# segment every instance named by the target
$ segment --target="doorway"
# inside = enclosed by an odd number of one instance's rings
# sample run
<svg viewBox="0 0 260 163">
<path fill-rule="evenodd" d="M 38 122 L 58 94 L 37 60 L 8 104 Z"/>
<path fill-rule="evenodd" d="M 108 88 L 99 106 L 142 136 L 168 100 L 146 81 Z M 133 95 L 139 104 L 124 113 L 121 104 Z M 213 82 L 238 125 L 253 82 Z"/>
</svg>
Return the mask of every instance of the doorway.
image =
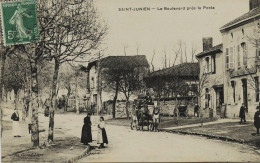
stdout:
<svg viewBox="0 0 260 163">
<path fill-rule="evenodd" d="M 242 79 L 242 83 L 243 93 L 243 103 L 245 104 L 246 108 L 246 112 L 248 112 L 248 104 L 247 89 L 247 79 Z"/>
<path fill-rule="evenodd" d="M 216 94 L 216 114 L 219 115 L 221 114 L 221 108 L 224 101 L 224 95 L 223 86 L 218 86 L 220 87 L 215 88 Z"/>
</svg>

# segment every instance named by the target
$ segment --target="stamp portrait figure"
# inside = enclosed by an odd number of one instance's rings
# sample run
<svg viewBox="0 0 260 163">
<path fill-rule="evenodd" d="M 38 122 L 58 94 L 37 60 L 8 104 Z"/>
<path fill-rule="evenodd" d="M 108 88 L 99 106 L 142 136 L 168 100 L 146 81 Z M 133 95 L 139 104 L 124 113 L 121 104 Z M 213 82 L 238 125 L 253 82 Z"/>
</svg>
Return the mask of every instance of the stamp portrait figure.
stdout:
<svg viewBox="0 0 260 163">
<path fill-rule="evenodd" d="M 14 13 L 14 14 L 9 21 L 9 23 L 16 26 L 17 33 L 17 37 L 21 39 L 19 40 L 23 40 L 25 38 L 29 38 L 30 36 L 31 31 L 27 29 L 26 28 L 23 23 L 24 16 L 25 17 L 31 18 L 32 16 L 29 15 L 25 12 L 28 11 L 24 8 L 22 8 L 21 4 L 18 4 L 17 9 Z"/>
</svg>

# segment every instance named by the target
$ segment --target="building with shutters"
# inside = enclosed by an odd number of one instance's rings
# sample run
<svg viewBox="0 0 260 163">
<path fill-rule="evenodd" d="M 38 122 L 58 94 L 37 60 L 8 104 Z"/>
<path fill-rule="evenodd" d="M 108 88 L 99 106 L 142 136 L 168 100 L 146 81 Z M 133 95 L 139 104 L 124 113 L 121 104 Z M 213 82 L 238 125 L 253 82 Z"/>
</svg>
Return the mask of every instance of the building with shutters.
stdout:
<svg viewBox="0 0 260 163">
<path fill-rule="evenodd" d="M 199 76 L 200 80 L 198 89 L 199 93 L 198 97 L 199 101 L 199 104 L 201 108 L 201 113 L 205 113 L 205 116 L 209 115 L 210 113 L 214 115 L 211 116 L 216 116 L 223 117 L 224 113 L 223 111 L 224 109 L 222 104 L 224 103 L 224 81 L 223 83 L 224 75 L 223 76 L 224 72 L 223 66 L 224 68 L 224 62 L 222 61 L 223 55 L 222 51 L 223 45 L 221 44 L 215 46 L 211 46 L 213 45 L 213 39 L 211 38 L 203 38 L 203 52 L 200 53 L 195 56 L 198 60 L 200 67 L 200 74 Z"/>
<path fill-rule="evenodd" d="M 144 77 L 148 75 L 149 71 L 149 65 L 145 55 L 135 55 L 131 56 L 109 56 L 89 63 L 85 70 L 87 73 L 87 93 L 86 95 L 88 99 L 87 102 L 89 106 L 87 106 L 93 110 L 95 114 L 99 114 L 104 108 L 105 104 L 105 102 L 113 100 L 115 93 L 114 88 L 112 88 L 105 82 L 105 78 L 104 76 L 107 70 L 112 69 L 117 69 L 120 71 L 122 69 L 133 69 L 138 72 L 139 80 L 142 81 Z M 119 92 L 118 95 L 117 100 L 125 100 L 125 95 L 121 92 Z M 137 95 L 133 94 L 130 98 L 130 100 L 137 98 Z"/>
<path fill-rule="evenodd" d="M 222 61 L 226 64 L 222 66 L 226 68 L 224 70 L 224 102 L 226 106 L 226 117 L 239 117 L 239 110 L 242 103 L 245 103 L 247 110 L 247 116 L 253 116 L 255 109 L 259 102 L 259 84 L 260 48 L 259 43 L 260 35 L 260 6 L 259 8 L 260 0 L 250 0 L 249 7 L 250 5 L 250 11 L 239 17 L 231 21 L 220 28 L 223 38 L 223 54 Z"/>
</svg>

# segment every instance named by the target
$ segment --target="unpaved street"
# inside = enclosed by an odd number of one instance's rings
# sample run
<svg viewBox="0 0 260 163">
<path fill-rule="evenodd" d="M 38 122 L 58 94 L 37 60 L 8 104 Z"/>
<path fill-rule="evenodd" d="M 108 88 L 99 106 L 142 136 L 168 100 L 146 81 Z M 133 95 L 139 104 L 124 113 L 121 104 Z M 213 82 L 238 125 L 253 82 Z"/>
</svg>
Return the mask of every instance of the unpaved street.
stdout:
<svg viewBox="0 0 260 163">
<path fill-rule="evenodd" d="M 91 151 L 90 153 L 91 154 L 78 161 L 81 162 L 124 161 L 135 161 L 139 162 L 144 161 L 251 161 L 258 162 L 260 159 L 260 154 L 248 146 L 236 143 L 225 142 L 217 140 L 212 140 L 196 136 L 182 135 L 160 132 L 151 132 L 130 130 L 130 127 L 107 125 L 106 127 L 109 143 L 107 148 L 103 149 L 96 149 Z M 79 115 L 72 113 L 66 114 L 55 114 L 55 133 L 61 132 L 68 136 L 72 136 L 81 137 L 81 127 L 82 129 L 84 114 Z M 39 120 L 41 129 L 45 128 L 48 131 L 48 118 L 40 114 Z M 96 139 L 97 120 L 100 118 L 96 116 L 91 116 L 92 122 L 93 139 Z M 10 113 L 6 112 L 7 116 L 3 119 L 10 119 Z M 41 136 L 47 137 L 47 132 L 41 134 Z M 92 145 L 97 147 L 95 140 Z"/>
<path fill-rule="evenodd" d="M 203 137 L 192 136 L 184 135 L 180 135 L 168 133 L 161 132 L 157 133 L 153 132 L 131 131 L 129 128 L 118 126 L 113 126 L 107 125 L 107 131 L 109 142 L 108 148 L 94 151 L 91 151 L 91 154 L 83 159 L 80 160 L 80 162 L 86 162 L 121 161 L 135 161 L 139 162 L 144 161 L 260 161 L 260 155 L 248 146 L 235 143 L 226 142 L 215 140 L 210 140 Z"/>
</svg>

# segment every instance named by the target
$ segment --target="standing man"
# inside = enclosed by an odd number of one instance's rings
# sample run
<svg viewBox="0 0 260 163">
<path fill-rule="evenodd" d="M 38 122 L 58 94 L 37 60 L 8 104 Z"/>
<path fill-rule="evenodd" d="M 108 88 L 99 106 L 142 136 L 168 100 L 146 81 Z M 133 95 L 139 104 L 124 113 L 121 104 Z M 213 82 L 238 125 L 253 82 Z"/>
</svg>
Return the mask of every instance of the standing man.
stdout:
<svg viewBox="0 0 260 163">
<path fill-rule="evenodd" d="M 50 98 L 47 98 L 44 103 L 45 108 L 44 112 L 44 116 L 47 117 L 49 116 L 49 110 L 51 103 Z"/>
<path fill-rule="evenodd" d="M 254 119 L 254 126 L 255 126 L 257 130 L 257 134 L 259 134 L 260 122 L 260 102 L 259 105 L 256 107 L 257 111 L 255 112 Z"/>
<path fill-rule="evenodd" d="M 199 105 L 197 104 L 195 104 L 194 111 L 194 118 L 197 114 L 197 117 L 199 117 Z"/>
<path fill-rule="evenodd" d="M 243 102 L 241 108 L 240 106 L 240 111 L 239 116 L 241 119 L 240 123 L 242 123 L 242 119 L 243 120 L 245 124 L 246 121 L 245 116 L 246 107 L 244 103 Z"/>
</svg>

